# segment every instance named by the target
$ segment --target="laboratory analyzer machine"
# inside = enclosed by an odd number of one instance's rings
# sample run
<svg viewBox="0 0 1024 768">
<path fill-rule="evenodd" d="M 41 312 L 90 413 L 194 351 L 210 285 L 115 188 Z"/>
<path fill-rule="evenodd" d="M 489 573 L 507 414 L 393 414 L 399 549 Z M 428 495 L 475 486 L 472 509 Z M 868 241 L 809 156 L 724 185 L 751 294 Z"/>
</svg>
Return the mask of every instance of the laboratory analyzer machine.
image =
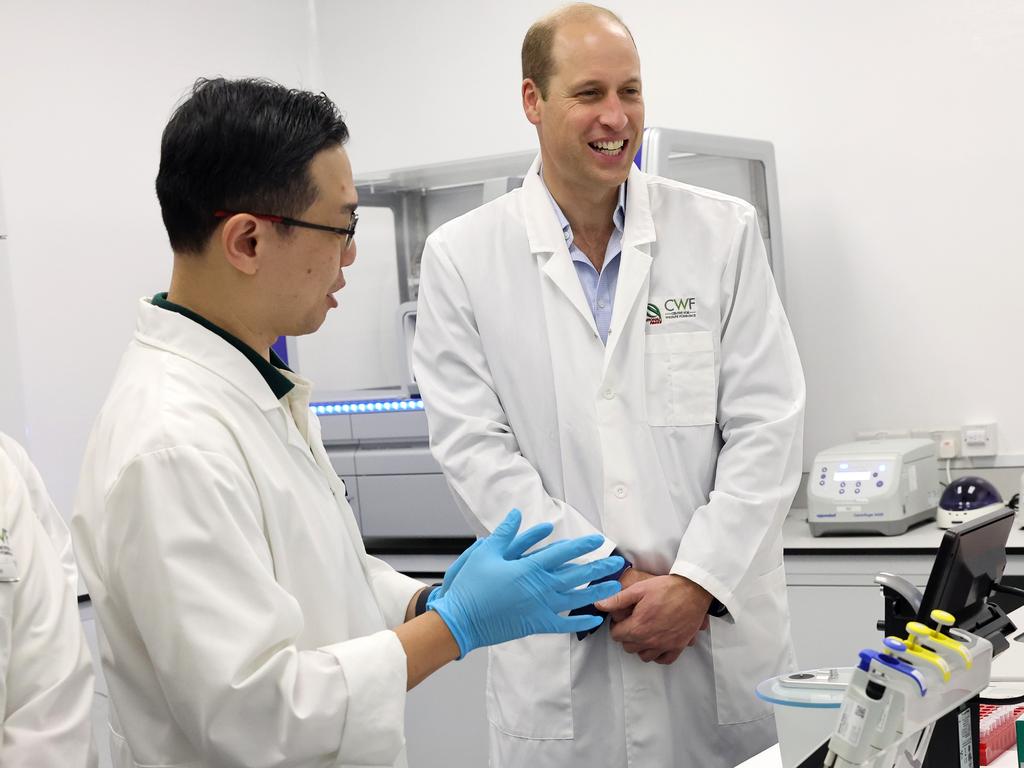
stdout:
<svg viewBox="0 0 1024 768">
<path fill-rule="evenodd" d="M 906 532 L 914 524 L 934 517 L 940 491 L 935 442 L 925 439 L 887 439 L 861 441 L 840 445 L 820 452 L 814 460 L 808 480 L 808 520 L 812 534 L 854 533 L 896 535 Z"/>
</svg>

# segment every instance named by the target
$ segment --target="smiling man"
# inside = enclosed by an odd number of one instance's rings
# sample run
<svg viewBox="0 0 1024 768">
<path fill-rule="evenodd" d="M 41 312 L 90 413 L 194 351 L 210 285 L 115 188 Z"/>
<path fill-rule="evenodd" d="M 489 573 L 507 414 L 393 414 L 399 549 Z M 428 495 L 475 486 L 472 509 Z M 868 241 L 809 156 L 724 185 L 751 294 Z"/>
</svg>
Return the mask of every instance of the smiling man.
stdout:
<svg viewBox="0 0 1024 768">
<path fill-rule="evenodd" d="M 137 325 L 87 447 L 73 522 L 74 542 L 100 625 L 102 663 L 110 694 L 110 733 L 114 766 L 404 766 L 404 693 L 446 663 L 480 647 L 530 635 L 596 628 L 596 617 L 558 614 L 618 592 L 618 583 L 575 588 L 622 569 L 617 556 L 574 566 L 565 563 L 602 545 L 602 536 L 554 544 L 535 554 L 522 555 L 552 531 L 547 523 L 516 536 L 520 517 L 514 509 L 496 533 L 467 550 L 433 593 L 366 553 L 344 487 L 330 464 L 310 402 L 311 383 L 286 367 L 270 349 L 277 336 L 312 333 L 320 327 L 344 283 L 343 269 L 354 262 L 357 199 L 346 151 L 347 129 L 330 98 L 260 80 L 200 80 L 164 130 L 156 189 L 174 257 L 170 291 L 139 302 Z"/>
<path fill-rule="evenodd" d="M 578 3 L 559 10 L 530 27 L 522 46 L 522 107 L 539 138 L 540 152 L 521 188 L 439 228 L 427 241 L 422 265 L 414 364 L 429 421 L 432 447 L 464 512 L 480 531 L 492 530 L 513 498 L 528 520 L 552 519 L 564 537 L 603 532 L 605 553 L 616 550 L 632 563 L 616 575 L 625 589 L 598 606 L 611 614 L 607 627 L 587 637 L 539 636 L 492 649 L 487 680 L 492 766 L 732 766 L 775 741 L 770 708 L 753 695 L 757 682 L 793 667 L 780 530 L 800 476 L 804 384 L 797 351 L 771 276 L 754 209 L 744 201 L 643 173 L 633 165 L 645 123 L 640 62 L 631 34 L 619 18 L 605 9 Z"/>
</svg>

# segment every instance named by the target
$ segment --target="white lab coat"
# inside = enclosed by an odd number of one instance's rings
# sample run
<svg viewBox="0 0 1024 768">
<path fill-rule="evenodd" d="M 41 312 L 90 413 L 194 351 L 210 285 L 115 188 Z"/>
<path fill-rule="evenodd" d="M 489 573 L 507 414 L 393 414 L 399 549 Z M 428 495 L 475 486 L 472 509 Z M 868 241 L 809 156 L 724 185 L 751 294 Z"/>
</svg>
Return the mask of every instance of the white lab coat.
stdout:
<svg viewBox="0 0 1024 768">
<path fill-rule="evenodd" d="M 279 401 L 253 365 L 235 348 L 192 320 L 142 301 L 135 333 L 89 441 L 72 526 L 75 545 L 101 628 L 101 658 L 110 694 L 112 747 L 115 767 L 142 766 L 404 766 L 405 653 L 392 628 L 402 622 L 410 598 L 422 585 L 366 554 L 342 484 L 329 463 L 316 417 L 309 411 L 310 383 L 294 375 L 295 389 Z"/>
<path fill-rule="evenodd" d="M 414 354 L 416 375 L 426 404 L 433 450 L 468 518 L 480 532 L 492 529 L 510 507 L 523 509 L 525 525 L 551 519 L 559 537 L 602 531 L 608 539 L 600 555 L 617 547 L 640 568 L 656 574 L 678 573 L 702 585 L 729 608 L 729 618 L 712 618 L 710 630 L 672 666 L 645 664 L 612 641 L 606 628 L 581 643 L 568 635 L 537 636 L 491 649 L 487 696 L 493 766 L 732 766 L 775 740 L 770 708 L 753 695 L 757 682 L 794 666 L 782 556 L 781 527 L 799 480 L 804 387 L 797 351 L 771 276 L 753 207 L 738 199 L 630 170 L 620 273 L 607 347 L 602 344 L 548 196 L 537 177 L 539 158 L 520 188 L 439 228 L 428 239 L 423 256 Z"/>
<path fill-rule="evenodd" d="M 68 530 L 48 495 L 41 478 L 20 445 L 0 433 L 0 528 L 5 530 L 19 581 L 0 582 L 0 765 L 16 768 L 32 766 L 62 766 L 84 768 L 97 765 L 91 718 L 94 689 L 92 664 L 79 616 L 77 602 L 77 574 Z"/>
</svg>

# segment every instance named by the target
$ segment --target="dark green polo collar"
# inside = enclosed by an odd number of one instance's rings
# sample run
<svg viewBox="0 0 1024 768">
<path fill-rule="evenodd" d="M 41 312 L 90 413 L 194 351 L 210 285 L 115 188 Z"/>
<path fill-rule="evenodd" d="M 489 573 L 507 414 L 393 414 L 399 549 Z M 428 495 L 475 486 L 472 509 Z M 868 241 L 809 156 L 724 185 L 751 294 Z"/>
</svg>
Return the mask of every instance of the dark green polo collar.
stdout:
<svg viewBox="0 0 1024 768">
<path fill-rule="evenodd" d="M 287 377 L 282 374 L 281 370 L 290 370 L 271 347 L 269 351 L 270 357 L 269 362 L 244 342 L 186 307 L 167 301 L 167 292 L 155 294 L 151 302 L 154 306 L 181 314 L 222 338 L 241 352 L 255 367 L 279 400 L 290 392 L 294 385 Z"/>
</svg>

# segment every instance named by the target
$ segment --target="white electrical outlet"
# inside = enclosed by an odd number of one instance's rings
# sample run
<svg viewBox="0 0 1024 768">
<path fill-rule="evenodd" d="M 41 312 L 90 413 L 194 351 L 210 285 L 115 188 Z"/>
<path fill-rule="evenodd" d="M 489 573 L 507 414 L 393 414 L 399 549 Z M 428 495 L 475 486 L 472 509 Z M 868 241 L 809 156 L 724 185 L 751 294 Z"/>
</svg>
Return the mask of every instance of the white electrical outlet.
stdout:
<svg viewBox="0 0 1024 768">
<path fill-rule="evenodd" d="M 963 425 L 960 430 L 960 447 L 961 455 L 969 457 L 978 456 L 994 456 L 998 453 L 997 434 L 997 425 L 994 421 L 986 423 Z"/>
<path fill-rule="evenodd" d="M 961 430 L 956 427 L 946 427 L 944 428 L 913 429 L 911 435 L 915 438 L 931 439 L 936 443 L 938 459 L 952 459 L 960 455 L 961 439 Z"/>
<path fill-rule="evenodd" d="M 938 443 L 937 454 L 939 459 L 951 459 L 957 457 L 959 450 L 959 440 L 955 437 L 946 436 L 942 438 Z"/>
</svg>

